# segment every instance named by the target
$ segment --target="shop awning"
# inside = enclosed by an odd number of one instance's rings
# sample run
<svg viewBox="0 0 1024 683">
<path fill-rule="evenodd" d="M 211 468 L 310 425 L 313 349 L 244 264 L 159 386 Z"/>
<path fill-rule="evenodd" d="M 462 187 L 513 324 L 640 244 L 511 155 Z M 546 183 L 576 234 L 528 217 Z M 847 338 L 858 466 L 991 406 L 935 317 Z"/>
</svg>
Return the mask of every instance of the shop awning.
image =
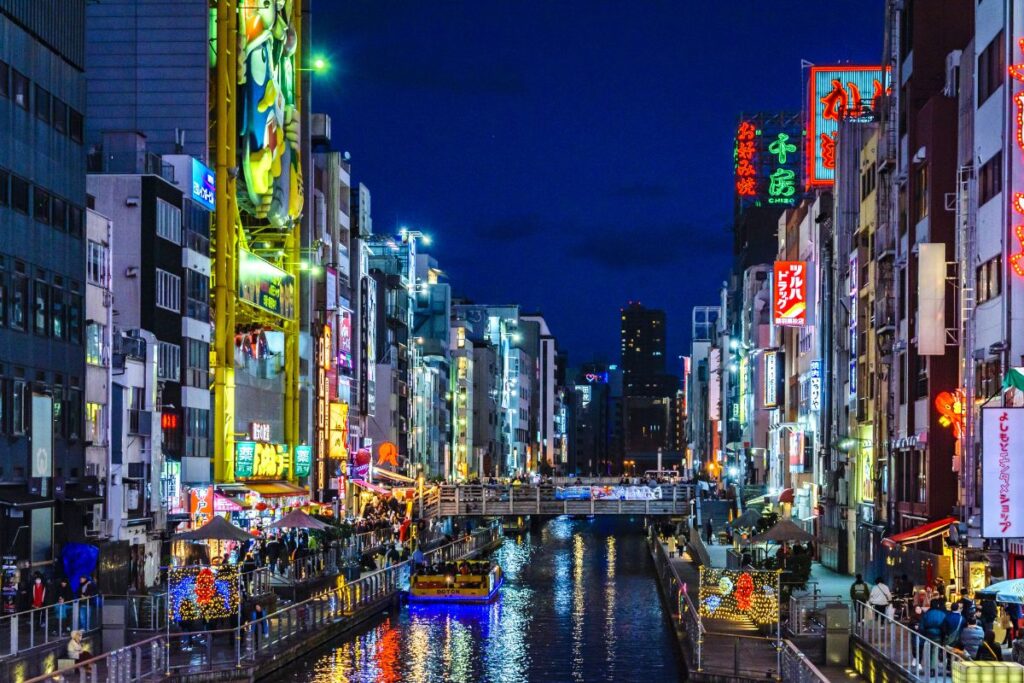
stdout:
<svg viewBox="0 0 1024 683">
<path fill-rule="evenodd" d="M 375 477 L 381 477 L 402 483 L 409 484 L 416 484 L 416 479 L 382 468 L 375 468 L 373 472 Z"/>
<path fill-rule="evenodd" d="M 391 491 L 385 487 L 370 483 L 360 479 L 352 479 L 351 482 L 355 485 L 371 492 L 382 495 L 390 495 Z"/>
<path fill-rule="evenodd" d="M 6 506 L 21 509 L 30 509 L 51 506 L 54 504 L 54 500 L 44 497 L 31 494 L 23 489 L 11 487 L 0 488 L 0 506 Z"/>
<path fill-rule="evenodd" d="M 220 493 L 215 493 L 214 504 L 214 512 L 236 512 L 244 510 L 244 506 L 234 499 Z"/>
<path fill-rule="evenodd" d="M 882 544 L 889 548 L 894 548 L 897 544 L 909 545 L 933 539 L 949 533 L 950 525 L 957 524 L 959 520 L 954 517 L 948 517 L 933 522 L 929 522 L 919 526 L 893 535 L 882 540 Z"/>
<path fill-rule="evenodd" d="M 309 491 L 305 488 L 281 481 L 275 481 L 273 482 L 247 482 L 246 487 L 250 490 L 258 494 L 263 497 L 288 497 L 309 496 Z"/>
</svg>

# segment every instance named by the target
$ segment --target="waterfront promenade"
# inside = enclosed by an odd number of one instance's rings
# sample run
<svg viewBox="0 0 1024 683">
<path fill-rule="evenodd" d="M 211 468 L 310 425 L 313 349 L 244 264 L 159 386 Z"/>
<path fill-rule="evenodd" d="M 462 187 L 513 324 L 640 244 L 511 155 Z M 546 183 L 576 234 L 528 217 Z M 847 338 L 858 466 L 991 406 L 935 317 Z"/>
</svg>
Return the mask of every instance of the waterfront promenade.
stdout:
<svg viewBox="0 0 1024 683">
<path fill-rule="evenodd" d="M 265 676 L 303 654 L 375 617 L 398 601 L 407 587 L 412 568 L 409 560 L 362 576 L 358 579 L 279 610 L 265 617 L 232 628 L 194 633 L 164 633 L 104 654 L 60 672 L 64 680 L 73 683 L 133 683 L 145 681 L 251 681 Z M 489 527 L 428 551 L 424 558 L 427 563 L 445 562 L 474 557 L 495 547 L 501 540 L 501 528 Z M 24 681 L 28 683 L 51 683 L 54 679 L 53 672 Z"/>
</svg>

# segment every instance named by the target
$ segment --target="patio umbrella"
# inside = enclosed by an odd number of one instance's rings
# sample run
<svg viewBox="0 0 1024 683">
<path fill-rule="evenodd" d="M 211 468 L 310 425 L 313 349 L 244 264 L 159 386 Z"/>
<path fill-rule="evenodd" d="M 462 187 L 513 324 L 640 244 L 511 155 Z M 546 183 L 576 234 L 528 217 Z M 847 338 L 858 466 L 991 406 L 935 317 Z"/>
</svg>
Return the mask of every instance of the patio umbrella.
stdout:
<svg viewBox="0 0 1024 683">
<path fill-rule="evenodd" d="M 1024 604 L 1024 579 L 1014 579 L 997 582 L 976 593 L 978 597 L 990 597 L 1001 603 L 1011 603 L 1020 605 Z"/>
<path fill-rule="evenodd" d="M 211 520 L 199 528 L 174 535 L 171 540 L 180 541 L 227 540 L 242 542 L 252 539 L 248 533 L 233 525 L 224 518 L 219 516 L 214 516 Z"/>
<path fill-rule="evenodd" d="M 751 539 L 751 543 L 761 543 L 774 542 L 778 543 L 793 542 L 808 542 L 814 540 L 814 536 L 806 531 L 790 520 L 786 519 L 779 522 L 769 530 Z"/>
<path fill-rule="evenodd" d="M 762 516 L 762 511 L 756 508 L 749 507 L 732 522 L 732 526 L 735 528 L 744 528 L 753 527 Z"/>
<path fill-rule="evenodd" d="M 281 528 L 302 529 L 323 530 L 327 529 L 329 525 L 311 516 L 300 510 L 294 510 L 276 522 L 270 525 L 270 528 Z"/>
</svg>

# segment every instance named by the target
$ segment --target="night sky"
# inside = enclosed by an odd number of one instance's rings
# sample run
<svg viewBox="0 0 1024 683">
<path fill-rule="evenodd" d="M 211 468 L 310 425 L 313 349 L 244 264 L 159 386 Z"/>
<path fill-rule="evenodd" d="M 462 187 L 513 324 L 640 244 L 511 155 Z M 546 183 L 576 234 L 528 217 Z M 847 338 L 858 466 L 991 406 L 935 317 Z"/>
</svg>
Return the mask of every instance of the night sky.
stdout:
<svg viewBox="0 0 1024 683">
<path fill-rule="evenodd" d="M 543 312 L 573 365 L 597 357 L 618 360 L 619 309 L 628 299 L 668 310 L 669 358 L 688 352 L 690 307 L 717 303 L 717 291 L 731 263 L 732 135 L 740 112 L 790 110 L 802 107 L 801 58 L 816 63 L 878 63 L 882 49 L 883 0 L 662 2 L 647 1 L 467 0 L 316 0 L 312 43 L 332 63 L 330 74 L 316 76 L 313 109 L 331 114 L 335 148 L 351 152 L 354 181 L 364 182 L 372 192 L 375 233 L 395 231 L 403 224 L 433 236 L 432 251 L 452 282 L 453 292 L 481 303 L 514 303 Z"/>
</svg>

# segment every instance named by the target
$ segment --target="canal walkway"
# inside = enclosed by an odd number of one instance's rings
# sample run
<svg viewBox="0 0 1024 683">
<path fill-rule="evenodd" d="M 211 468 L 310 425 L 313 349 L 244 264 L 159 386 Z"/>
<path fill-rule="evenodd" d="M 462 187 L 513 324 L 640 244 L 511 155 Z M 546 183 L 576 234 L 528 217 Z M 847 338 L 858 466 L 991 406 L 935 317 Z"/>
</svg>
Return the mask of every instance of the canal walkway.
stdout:
<svg viewBox="0 0 1024 683">
<path fill-rule="evenodd" d="M 64 680 L 73 683 L 138 683 L 154 681 L 186 681 L 190 682 L 258 680 L 334 638 L 363 624 L 390 608 L 408 587 L 412 563 L 405 561 L 363 576 L 358 579 L 277 611 L 261 619 L 230 628 L 192 633 L 184 632 L 162 634 L 98 656 L 61 672 Z M 449 562 L 476 556 L 497 546 L 501 540 L 501 528 L 489 527 L 427 552 L 423 556 L 427 563 Z M 52 683 L 53 671 L 24 683 Z"/>
</svg>

